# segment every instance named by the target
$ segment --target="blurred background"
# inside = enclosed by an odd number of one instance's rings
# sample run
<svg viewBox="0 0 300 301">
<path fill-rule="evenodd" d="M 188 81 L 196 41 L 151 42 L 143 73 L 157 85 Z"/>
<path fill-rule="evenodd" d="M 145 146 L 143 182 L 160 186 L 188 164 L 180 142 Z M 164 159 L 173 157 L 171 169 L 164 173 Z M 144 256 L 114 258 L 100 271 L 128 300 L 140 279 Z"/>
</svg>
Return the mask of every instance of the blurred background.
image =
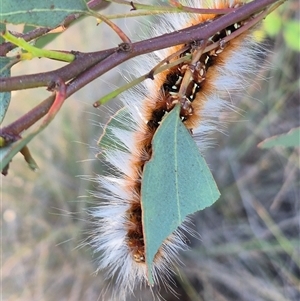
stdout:
<svg viewBox="0 0 300 301">
<path fill-rule="evenodd" d="M 222 196 L 212 207 L 193 215 L 194 227 L 200 236 L 200 240 L 191 239 L 191 250 L 180 255 L 184 266 L 178 268 L 178 276 L 173 277 L 177 285 L 178 298 L 168 293 L 162 293 L 166 300 L 199 301 L 223 301 L 227 300 L 254 301 L 284 301 L 300 299 L 299 177 L 299 148 L 285 148 L 259 149 L 256 144 L 269 137 L 286 132 L 299 125 L 300 110 L 299 77 L 299 37 L 295 32 L 299 26 L 299 1 L 286 2 L 265 24 L 262 31 L 265 36 L 265 48 L 270 50 L 255 79 L 255 84 L 248 87 L 244 95 L 233 99 L 239 109 L 239 113 L 224 114 L 223 120 L 230 120 L 226 134 L 213 134 L 217 145 L 205 154 Z M 59 300 L 108 300 L 109 293 L 103 298 L 99 295 L 106 285 L 102 272 L 95 274 L 97 258 L 85 243 L 89 236 L 89 229 L 87 209 L 100 201 L 90 197 L 88 191 L 97 189 L 95 183 L 85 180 L 87 176 L 92 177 L 102 169 L 101 162 L 94 157 L 97 152 L 96 143 L 101 133 L 100 124 L 105 123 L 115 105 L 111 103 L 109 109 L 96 109 L 92 107 L 93 102 L 124 83 L 121 66 L 93 82 L 68 99 L 55 119 L 45 130 L 30 143 L 29 148 L 39 167 L 37 172 L 30 171 L 21 155 L 16 156 L 10 166 L 8 177 L 1 176 L 1 242 L 2 260 L 1 264 L 2 300 L 12 301 Z M 105 25 L 96 26 L 95 18 L 87 18 L 74 25 L 47 46 L 48 49 L 91 51 L 114 47 L 120 42 L 115 34 Z M 49 95 L 45 89 L 14 91 L 4 125 L 18 118 Z M 36 59 L 21 63 L 12 69 L 13 75 L 57 69 L 62 63 Z M 143 19 L 127 19 L 117 22 L 127 34 L 137 40 L 140 34 L 136 28 Z M 151 300 L 145 291 L 127 300 Z M 110 5 L 104 12 L 113 13 L 124 6 Z"/>
</svg>

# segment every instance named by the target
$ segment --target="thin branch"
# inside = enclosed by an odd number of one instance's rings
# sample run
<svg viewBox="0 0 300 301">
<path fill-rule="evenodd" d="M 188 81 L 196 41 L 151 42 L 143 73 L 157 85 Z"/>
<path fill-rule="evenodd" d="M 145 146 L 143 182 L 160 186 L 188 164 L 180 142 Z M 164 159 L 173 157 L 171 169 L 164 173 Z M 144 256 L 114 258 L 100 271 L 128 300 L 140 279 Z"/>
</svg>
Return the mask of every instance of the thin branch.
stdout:
<svg viewBox="0 0 300 301">
<path fill-rule="evenodd" d="M 91 10 L 90 14 L 100 20 L 99 22 L 98 20 L 99 24 L 101 21 L 107 24 L 108 26 L 112 28 L 112 30 L 116 32 L 116 33 L 119 37 L 124 43 L 131 43 L 131 41 L 129 37 L 115 24 L 105 16 L 100 14 L 96 12 L 92 12 Z"/>
<path fill-rule="evenodd" d="M 67 65 L 55 70 L 47 72 L 32 74 L 18 76 L 6 78 L 0 76 L 0 92 L 5 92 L 19 90 L 45 86 L 46 88 L 52 80 L 57 77 L 61 78 L 66 82 L 75 77 L 82 72 L 112 54 L 112 53 L 117 51 L 118 48 L 90 53 L 76 53 L 76 58 L 74 61 Z"/>
<path fill-rule="evenodd" d="M 277 0 L 256 0 L 243 6 L 228 14 L 223 16 L 209 24 L 200 24 L 168 34 L 131 44 L 131 52 L 116 52 L 111 55 L 99 63 L 90 68 L 89 70 L 75 79 L 70 84 L 69 88 L 72 92 L 72 85 L 75 85 L 81 88 L 87 84 L 118 65 L 136 56 L 147 53 L 177 45 L 182 44 L 190 43 L 194 41 L 206 40 L 217 32 L 230 25 L 245 19 L 250 16 L 258 12 L 263 10 L 268 6 L 277 2 Z"/>
<path fill-rule="evenodd" d="M 170 13 L 175 13 L 186 12 L 204 14 L 225 14 L 235 9 L 233 8 L 218 9 L 206 8 L 194 8 L 186 6 L 184 6 L 177 2 L 172 5 L 166 6 L 159 5 L 155 6 L 151 5 L 137 3 L 132 1 L 116 0 L 107 0 L 107 1 L 120 4 L 127 5 L 132 7 L 132 10 L 140 10 L 138 9 L 150 11 L 153 13 L 161 13 L 165 12 Z"/>
<path fill-rule="evenodd" d="M 188 62 L 192 59 L 190 55 L 187 55 L 185 56 L 165 65 L 159 63 L 159 64 L 154 67 L 151 71 L 133 80 L 119 88 L 101 98 L 100 100 L 96 101 L 93 105 L 94 107 L 98 107 L 106 103 L 113 98 L 117 97 L 118 95 L 127 90 L 140 83 L 146 79 L 150 78 L 153 79 L 155 75 L 165 70 L 167 70 L 179 64 L 184 62 Z M 165 62 L 170 59 L 170 55 L 167 59 L 163 60 L 163 62 Z"/>
<path fill-rule="evenodd" d="M 79 75 L 70 82 L 66 90 L 66 97 L 68 97 L 92 81 L 121 63 L 129 59 L 142 54 L 177 45 L 189 43 L 196 41 L 206 40 L 217 32 L 237 22 L 244 20 L 248 17 L 264 10 L 269 6 L 275 3 L 282 3 L 285 1 L 271 0 L 256 0 L 246 4 L 232 12 L 219 18 L 213 22 L 208 24 L 200 24 L 175 32 L 132 44 L 131 51 L 129 52 L 116 51 L 117 48 L 107 50 L 107 52 L 113 53 L 98 63 L 97 63 Z M 5 133 L 14 133 L 18 134 L 23 130 L 28 128 L 47 113 L 53 102 L 54 98 L 50 96 L 36 107 L 16 121 L 0 131 L 0 136 L 5 136 Z M 265 16 L 262 12 L 261 17 Z M 65 67 L 70 67 L 71 64 Z M 60 77 L 65 80 L 63 76 Z"/>
<path fill-rule="evenodd" d="M 27 113 L 9 125 L 0 129 L 0 137 L 3 137 L 6 142 L 11 142 L 15 141 L 20 138 L 20 133 L 27 129 L 34 124 L 40 119 L 47 114 L 47 113 L 51 107 L 55 98 L 53 94 L 46 99 L 31 110 Z"/>
<path fill-rule="evenodd" d="M 0 78 L 0 92 L 24 89 L 35 87 L 46 86 L 55 76 L 60 77 L 65 81 L 74 77 L 82 72 L 75 73 L 78 65 L 83 67 L 83 63 L 86 63 L 87 68 L 94 64 L 88 64 L 89 60 L 100 62 L 92 69 L 89 70 L 90 74 L 82 76 L 92 79 L 91 81 L 118 65 L 127 60 L 136 56 L 177 45 L 189 43 L 196 40 L 205 40 L 217 32 L 230 25 L 245 19 L 249 16 L 261 11 L 269 5 L 276 3 L 285 2 L 276 0 L 256 0 L 243 6 L 228 14 L 223 16 L 209 24 L 200 24 L 181 30 L 168 34 L 138 42 L 131 44 L 131 52 L 117 52 L 118 48 L 108 49 L 107 52 L 113 54 L 103 61 L 98 58 L 99 52 L 86 54 L 89 58 L 85 58 L 85 54 L 82 54 L 82 61 L 78 60 L 76 64 L 77 59 L 69 65 L 54 71 L 32 75 L 27 75 L 16 77 L 4 78 Z M 67 76 L 68 69 L 71 65 L 74 66 L 72 76 Z"/>
</svg>

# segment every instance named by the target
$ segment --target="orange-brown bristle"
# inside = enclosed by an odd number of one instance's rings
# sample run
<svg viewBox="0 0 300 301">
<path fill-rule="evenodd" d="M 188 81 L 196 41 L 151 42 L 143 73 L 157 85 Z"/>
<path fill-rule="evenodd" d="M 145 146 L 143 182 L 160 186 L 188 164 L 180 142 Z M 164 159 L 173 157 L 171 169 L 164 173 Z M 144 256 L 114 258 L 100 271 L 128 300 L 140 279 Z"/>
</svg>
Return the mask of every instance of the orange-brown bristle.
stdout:
<svg viewBox="0 0 300 301">
<path fill-rule="evenodd" d="M 134 260 L 138 262 L 145 262 L 144 247 L 143 233 L 142 222 L 141 207 L 139 203 L 134 203 L 128 212 L 128 217 L 127 230 L 128 228 L 127 237 L 128 245 L 131 250 Z"/>
</svg>

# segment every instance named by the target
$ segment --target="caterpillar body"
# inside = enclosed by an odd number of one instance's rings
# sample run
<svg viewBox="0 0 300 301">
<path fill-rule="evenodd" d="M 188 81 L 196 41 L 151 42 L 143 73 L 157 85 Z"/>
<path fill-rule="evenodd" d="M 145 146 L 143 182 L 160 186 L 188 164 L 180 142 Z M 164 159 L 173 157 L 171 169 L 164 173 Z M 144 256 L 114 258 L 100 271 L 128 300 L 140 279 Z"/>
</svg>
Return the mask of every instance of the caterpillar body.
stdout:
<svg viewBox="0 0 300 301">
<path fill-rule="evenodd" d="M 203 45 L 197 41 L 186 45 L 180 45 L 148 55 L 146 59 L 134 61 L 138 75 L 146 73 L 163 60 L 169 57 L 169 62 L 194 54 L 200 49 L 197 61 L 192 64 L 185 61 L 158 74 L 141 84 L 133 91 L 126 92 L 122 99 L 127 115 L 120 112 L 113 118 L 124 126 L 116 127 L 109 124 L 105 130 L 110 132 L 110 138 L 120 145 L 115 149 L 103 149 L 102 154 L 111 169 L 111 175 L 101 175 L 97 178 L 100 188 L 94 195 L 103 200 L 99 207 L 95 208 L 92 213 L 96 226 L 92 241 L 95 250 L 100 253 L 99 268 L 105 270 L 108 278 L 115 277 L 114 300 L 126 300 L 126 296 L 134 292 L 135 288 L 148 284 L 147 269 L 145 262 L 145 251 L 141 203 L 141 190 L 144 166 L 152 157 L 152 140 L 165 115 L 173 109 L 177 103 L 181 103 L 180 118 L 193 137 L 202 153 L 210 143 L 209 134 L 215 130 L 222 130 L 217 119 L 222 111 L 234 108 L 228 100 L 230 91 L 243 91 L 248 84 L 245 74 L 255 73 L 257 58 L 261 51 L 253 37 L 253 32 L 248 30 L 228 42 L 223 42 L 225 38 L 236 32 L 248 20 L 244 20 L 229 26 L 212 36 L 206 43 L 205 47 L 217 43 L 217 46 L 206 52 L 201 51 Z M 164 241 L 154 258 L 152 273 L 154 285 L 161 282 L 168 288 L 172 272 L 172 265 L 178 261 L 178 252 L 187 248 L 185 233 L 191 231 L 186 221 Z M 201 23 L 210 22 L 219 16 L 212 14 L 165 14 L 152 34 L 156 36 Z M 236 0 L 216 0 L 208 7 L 221 9 L 239 7 L 243 2 Z M 207 7 L 206 2 L 198 0 L 183 0 L 182 5 L 198 8 Z M 188 81 L 185 74 L 189 72 Z"/>
</svg>

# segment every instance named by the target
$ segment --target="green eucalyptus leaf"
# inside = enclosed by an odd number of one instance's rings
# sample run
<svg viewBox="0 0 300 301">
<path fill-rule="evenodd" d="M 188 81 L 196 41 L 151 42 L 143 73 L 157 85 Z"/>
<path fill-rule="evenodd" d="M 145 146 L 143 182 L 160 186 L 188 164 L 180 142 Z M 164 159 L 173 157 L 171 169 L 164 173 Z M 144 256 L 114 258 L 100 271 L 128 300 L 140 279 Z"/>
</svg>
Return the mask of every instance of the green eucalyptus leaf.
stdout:
<svg viewBox="0 0 300 301">
<path fill-rule="evenodd" d="M 9 106 L 11 97 L 11 92 L 0 92 L 0 124 L 1 124 L 5 116 L 7 110 Z M 0 57 L 0 77 L 10 77 L 10 67 L 7 67 L 10 62 L 11 59 L 7 57 Z"/>
<path fill-rule="evenodd" d="M 88 11 L 87 5 L 84 0 L 51 0 L 47 1 L 35 0 L 9 0 L 1 2 L 1 7 L 0 22 L 6 23 L 21 24 L 25 23 L 29 25 L 47 27 L 54 27 L 58 25 L 69 15 L 75 13 L 82 13 Z"/>
<path fill-rule="evenodd" d="M 265 149 L 266 149 L 278 146 L 289 147 L 300 147 L 300 129 L 299 127 L 291 130 L 287 133 L 286 133 L 279 135 L 274 136 L 267 139 L 258 144 L 258 147 Z"/>
<path fill-rule="evenodd" d="M 210 206 L 219 198 L 220 194 L 210 170 L 207 165 L 191 135 L 182 122 L 179 116 L 180 106 L 178 105 L 165 117 L 155 134 L 153 140 L 153 151 L 152 158 L 145 164 L 142 181 L 141 195 L 142 199 L 143 226 L 145 245 L 146 263 L 148 271 L 148 280 L 151 285 L 153 282 L 151 270 L 154 258 L 158 250 L 169 235 L 177 229 L 182 223 L 188 215 Z"/>
</svg>

